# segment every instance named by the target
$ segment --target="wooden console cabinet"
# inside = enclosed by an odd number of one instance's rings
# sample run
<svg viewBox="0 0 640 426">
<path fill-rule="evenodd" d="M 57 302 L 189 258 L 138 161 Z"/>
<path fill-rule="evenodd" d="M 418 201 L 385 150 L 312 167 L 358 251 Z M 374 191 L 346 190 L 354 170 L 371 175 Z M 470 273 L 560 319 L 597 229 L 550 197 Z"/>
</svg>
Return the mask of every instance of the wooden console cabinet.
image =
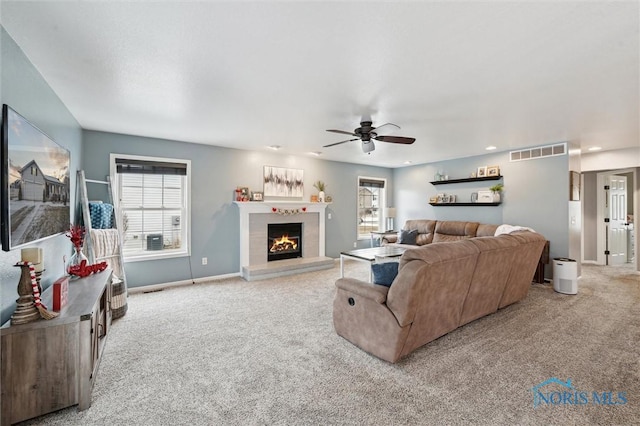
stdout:
<svg viewBox="0 0 640 426">
<path fill-rule="evenodd" d="M 61 311 L 59 316 L 51 320 L 42 319 L 31 323 L 11 326 L 9 321 L 0 328 L 1 378 L 1 425 L 8 425 L 74 405 L 81 411 L 91 405 L 91 393 L 111 322 L 111 269 L 102 272 L 69 282 L 68 303 Z M 53 285 L 43 292 L 42 300 L 48 308 L 52 308 Z"/>
</svg>

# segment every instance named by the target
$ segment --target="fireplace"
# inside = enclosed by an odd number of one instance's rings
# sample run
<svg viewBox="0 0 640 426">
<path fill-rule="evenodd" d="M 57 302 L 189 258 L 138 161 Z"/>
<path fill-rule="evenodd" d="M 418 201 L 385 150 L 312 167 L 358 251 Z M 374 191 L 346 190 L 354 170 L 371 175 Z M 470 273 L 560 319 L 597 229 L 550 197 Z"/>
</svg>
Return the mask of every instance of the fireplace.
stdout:
<svg viewBox="0 0 640 426">
<path fill-rule="evenodd" d="M 270 261 L 302 257 L 302 223 L 269 223 L 267 231 L 267 260 Z"/>
</svg>

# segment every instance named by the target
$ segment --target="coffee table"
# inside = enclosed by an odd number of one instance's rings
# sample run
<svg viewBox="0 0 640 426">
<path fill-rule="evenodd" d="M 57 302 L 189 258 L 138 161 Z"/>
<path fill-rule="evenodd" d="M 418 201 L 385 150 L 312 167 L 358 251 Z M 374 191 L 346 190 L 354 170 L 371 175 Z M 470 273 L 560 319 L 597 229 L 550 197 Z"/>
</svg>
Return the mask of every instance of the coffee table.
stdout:
<svg viewBox="0 0 640 426">
<path fill-rule="evenodd" d="M 375 263 L 377 258 L 396 258 L 401 256 L 408 248 L 393 246 L 380 246 L 382 247 L 377 247 L 353 250 L 340 253 L 340 264 L 341 278 L 344 278 L 344 259 L 347 258 L 360 261 L 367 262 L 371 264 Z M 369 281 L 372 282 L 372 273 L 370 268 L 369 271 Z"/>
</svg>

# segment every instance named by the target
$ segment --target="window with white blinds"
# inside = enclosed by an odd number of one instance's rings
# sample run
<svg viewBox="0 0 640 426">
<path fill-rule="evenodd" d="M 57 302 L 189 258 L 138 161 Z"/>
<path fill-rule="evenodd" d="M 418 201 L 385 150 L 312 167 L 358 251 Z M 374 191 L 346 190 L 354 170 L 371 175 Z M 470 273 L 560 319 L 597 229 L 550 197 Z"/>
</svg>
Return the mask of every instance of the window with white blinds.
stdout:
<svg viewBox="0 0 640 426">
<path fill-rule="evenodd" d="M 371 232 L 377 232 L 383 230 L 383 206 L 385 206 L 385 200 L 386 194 L 385 192 L 386 180 L 382 179 L 365 177 L 358 177 L 358 210 L 357 214 L 358 226 L 358 238 L 371 238 Z"/>
<path fill-rule="evenodd" d="M 190 208 L 189 195 L 190 161 L 149 157 L 117 155 L 113 154 L 111 167 L 114 185 L 118 202 L 116 206 L 124 236 L 123 249 L 125 260 L 146 260 L 162 257 L 184 256 L 189 254 L 189 226 Z"/>
</svg>

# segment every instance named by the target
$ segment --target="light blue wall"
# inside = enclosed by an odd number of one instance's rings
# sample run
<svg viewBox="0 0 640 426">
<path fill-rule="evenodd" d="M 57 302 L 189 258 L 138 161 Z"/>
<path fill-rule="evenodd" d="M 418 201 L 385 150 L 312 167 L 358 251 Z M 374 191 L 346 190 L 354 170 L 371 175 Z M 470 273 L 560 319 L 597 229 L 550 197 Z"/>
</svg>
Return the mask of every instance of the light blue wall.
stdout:
<svg viewBox="0 0 640 426">
<path fill-rule="evenodd" d="M 326 256 L 338 257 L 341 250 L 352 247 L 356 238 L 356 211 L 357 177 L 361 175 L 385 178 L 391 183 L 392 173 L 390 169 L 319 160 L 312 158 L 288 156 L 269 152 L 247 151 L 167 140 L 93 131 L 83 131 L 84 149 L 83 165 L 88 179 L 104 180 L 109 171 L 109 158 L 111 153 L 141 155 L 192 160 L 192 166 L 192 253 L 191 258 L 182 258 L 126 263 L 127 278 L 131 287 L 186 280 L 190 279 L 193 270 L 193 279 L 239 272 L 239 212 L 233 201 L 234 189 L 238 186 L 248 187 L 252 190 L 262 191 L 263 165 L 304 169 L 305 190 L 304 201 L 317 192 L 312 185 L 316 180 L 323 180 L 327 184 L 326 194 L 333 196 L 333 202 L 327 209 L 327 214 L 331 213 L 332 219 L 326 221 Z M 208 257 L 208 266 L 201 265 L 201 257 Z M 101 197 L 90 193 L 90 197 Z"/>
<path fill-rule="evenodd" d="M 516 162 L 509 162 L 508 152 L 502 152 L 398 169 L 394 171 L 394 196 L 398 209 L 398 226 L 402 226 L 406 220 L 422 218 L 442 220 L 458 220 L 475 221 L 483 223 L 520 225 L 530 227 L 542 234 L 550 241 L 550 252 L 552 257 L 566 257 L 569 253 L 569 240 L 568 231 L 569 211 L 568 190 L 569 186 L 568 155 Z M 447 174 L 450 179 L 469 177 L 471 172 L 476 171 L 479 166 L 499 165 L 503 176 L 504 189 L 501 206 L 495 207 L 435 207 L 429 205 L 429 198 L 439 193 L 453 194 L 457 196 L 457 201 L 470 201 L 471 193 L 482 189 L 486 189 L 498 182 L 492 181 L 441 185 L 435 186 L 429 183 L 434 180 L 434 175 L 439 172 Z"/>
<path fill-rule="evenodd" d="M 81 130 L 76 120 L 9 35 L 0 26 L 1 67 L 0 96 L 2 103 L 7 104 L 58 143 L 71 151 L 71 202 L 75 202 L 75 172 L 79 164 L 81 155 Z M 14 266 L 20 259 L 20 249 L 7 252 L 0 252 L 0 295 L 1 319 L 3 323 L 8 320 L 15 307 L 20 269 Z M 42 247 L 44 254 L 45 271 L 42 276 L 41 283 L 45 289 L 64 273 L 63 255 L 71 255 L 71 244 L 66 236 L 57 236 L 32 245 L 30 247 Z"/>
</svg>

